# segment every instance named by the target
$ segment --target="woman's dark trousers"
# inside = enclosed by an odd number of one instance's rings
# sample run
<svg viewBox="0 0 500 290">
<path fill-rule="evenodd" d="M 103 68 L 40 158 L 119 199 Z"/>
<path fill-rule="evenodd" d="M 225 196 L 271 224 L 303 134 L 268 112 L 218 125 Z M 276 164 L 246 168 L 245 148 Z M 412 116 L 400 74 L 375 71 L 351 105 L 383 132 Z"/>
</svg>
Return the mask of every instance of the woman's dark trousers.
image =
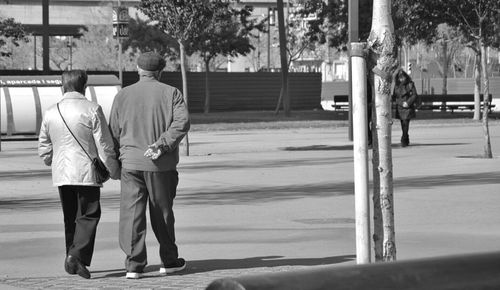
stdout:
<svg viewBox="0 0 500 290">
<path fill-rule="evenodd" d="M 100 198 L 100 187 L 90 186 L 65 185 L 58 187 L 64 218 L 66 249 L 66 254 L 78 258 L 85 266 L 90 266 L 91 261 L 94 249 L 95 239 L 98 224 L 101 215 Z"/>
<path fill-rule="evenodd" d="M 410 142 L 408 133 L 409 129 L 410 119 L 405 119 L 407 120 L 400 120 L 401 122 L 402 134 L 401 141 L 401 145 L 404 147 L 408 146 Z"/>
</svg>

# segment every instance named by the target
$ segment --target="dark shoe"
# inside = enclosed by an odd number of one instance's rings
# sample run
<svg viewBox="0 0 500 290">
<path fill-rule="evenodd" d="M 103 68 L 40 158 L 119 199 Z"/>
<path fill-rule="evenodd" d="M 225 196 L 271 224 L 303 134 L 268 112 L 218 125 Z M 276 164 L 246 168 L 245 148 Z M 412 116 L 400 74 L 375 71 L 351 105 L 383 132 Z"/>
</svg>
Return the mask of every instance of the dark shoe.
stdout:
<svg viewBox="0 0 500 290">
<path fill-rule="evenodd" d="M 174 261 L 174 262 L 167 265 L 164 265 L 164 267 L 161 267 L 159 271 L 160 274 L 167 274 L 177 272 L 185 269 L 187 264 L 185 260 L 183 258 L 179 258 Z"/>
<path fill-rule="evenodd" d="M 410 142 L 409 141 L 409 137 L 402 137 L 401 140 L 401 145 L 402 147 L 406 147 L 409 146 Z"/>
<path fill-rule="evenodd" d="M 77 274 L 82 277 L 86 279 L 90 279 L 91 276 L 90 273 L 84 264 L 77 258 L 70 255 L 68 255 L 65 261 L 65 269 L 67 273 L 72 274 Z"/>
<path fill-rule="evenodd" d="M 76 273 L 75 269 L 70 266 L 68 262 L 68 257 L 66 257 L 64 264 L 65 271 L 69 274 L 73 275 L 77 274 Z"/>
</svg>

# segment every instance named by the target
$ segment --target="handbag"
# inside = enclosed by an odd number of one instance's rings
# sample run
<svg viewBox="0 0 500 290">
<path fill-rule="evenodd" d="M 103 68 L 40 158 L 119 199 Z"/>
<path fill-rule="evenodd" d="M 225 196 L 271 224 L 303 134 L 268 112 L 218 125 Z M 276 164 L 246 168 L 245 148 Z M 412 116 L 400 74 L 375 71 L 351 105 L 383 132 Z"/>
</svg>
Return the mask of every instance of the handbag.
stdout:
<svg viewBox="0 0 500 290">
<path fill-rule="evenodd" d="M 57 103 L 57 108 L 62 119 L 66 127 L 82 149 L 91 161 L 91 163 L 95 170 L 96 174 L 96 182 L 100 184 L 101 184 L 107 181 L 110 177 L 110 173 L 102 161 L 98 156 L 93 158 L 91 157 L 73 133 L 66 122 L 61 112 L 59 107 L 59 103 Z"/>
</svg>

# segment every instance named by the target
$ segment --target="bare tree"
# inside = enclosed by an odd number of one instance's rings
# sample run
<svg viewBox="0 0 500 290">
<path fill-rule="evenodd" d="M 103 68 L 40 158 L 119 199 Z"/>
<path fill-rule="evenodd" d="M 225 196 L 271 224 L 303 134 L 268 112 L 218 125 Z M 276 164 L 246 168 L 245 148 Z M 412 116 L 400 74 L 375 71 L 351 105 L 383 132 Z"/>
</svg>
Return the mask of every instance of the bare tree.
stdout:
<svg viewBox="0 0 500 290">
<path fill-rule="evenodd" d="M 373 69 L 373 77 L 372 82 L 374 90 L 375 123 L 373 151 L 374 168 L 376 169 L 374 180 L 380 184 L 374 184 L 374 204 L 381 207 L 374 209 L 375 218 L 374 217 L 375 229 L 374 233 L 375 257 L 377 261 L 383 260 L 388 261 L 396 260 L 396 251 L 394 217 L 393 176 L 391 137 L 391 126 L 392 122 L 391 109 L 391 90 L 392 76 L 397 66 L 397 49 L 395 43 L 394 27 L 391 17 L 391 0 L 374 0 L 371 32 L 368 41 Z"/>
<path fill-rule="evenodd" d="M 152 20 L 157 22 L 158 27 L 162 29 L 167 34 L 176 39 L 179 45 L 183 93 L 184 100 L 187 107 L 188 103 L 187 72 L 186 67 L 186 49 L 190 44 L 187 42 L 198 38 L 201 32 L 208 26 L 209 22 L 212 18 L 212 12 L 209 8 L 209 0 L 191 0 L 177 1 L 155 0 L 142 0 L 139 5 L 139 9 Z M 189 146 L 188 135 L 186 134 L 183 144 L 183 155 L 189 156 Z"/>
</svg>

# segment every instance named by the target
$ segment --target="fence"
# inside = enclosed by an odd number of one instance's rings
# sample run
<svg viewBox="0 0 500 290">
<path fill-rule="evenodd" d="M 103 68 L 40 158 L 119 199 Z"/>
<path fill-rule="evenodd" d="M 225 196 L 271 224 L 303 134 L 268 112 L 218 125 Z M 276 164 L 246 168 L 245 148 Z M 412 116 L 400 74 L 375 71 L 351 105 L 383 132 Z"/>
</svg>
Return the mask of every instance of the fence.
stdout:
<svg viewBox="0 0 500 290">
<path fill-rule="evenodd" d="M 277 104 L 280 92 L 281 84 L 281 74 L 269 72 L 247 73 L 236 73 L 215 72 L 209 73 L 210 85 L 211 111 L 268 110 L 274 110 Z M 320 108 L 321 94 L 321 75 L 318 73 L 289 73 L 289 90 L 292 110 L 308 110 Z M 187 74 L 188 94 L 188 104 L 190 112 L 199 112 L 203 111 L 205 96 L 205 73 L 190 72 Z M 164 82 L 182 90 L 182 81 L 180 72 L 163 72 L 161 79 Z M 123 85 L 126 86 L 138 81 L 138 76 L 136 72 L 126 72 L 123 76 Z"/>
</svg>

